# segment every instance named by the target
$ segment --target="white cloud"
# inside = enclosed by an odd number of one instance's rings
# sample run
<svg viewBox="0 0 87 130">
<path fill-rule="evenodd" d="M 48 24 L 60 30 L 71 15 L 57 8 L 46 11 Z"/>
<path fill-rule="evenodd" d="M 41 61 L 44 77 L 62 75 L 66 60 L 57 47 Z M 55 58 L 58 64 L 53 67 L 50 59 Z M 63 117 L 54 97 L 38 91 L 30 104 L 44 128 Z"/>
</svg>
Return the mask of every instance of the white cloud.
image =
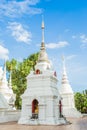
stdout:
<svg viewBox="0 0 87 130">
<path fill-rule="evenodd" d="M 15 0 L 11 0 L 13 1 L 9 0 L 8 1 L 6 0 L 0 0 L 0 15 L 4 16 L 13 17 L 18 17 L 22 15 L 23 14 L 29 14 L 27 15 L 32 14 L 30 15 L 36 14 L 40 14 L 42 12 L 41 9 L 35 8 L 34 6 L 40 1 L 38 0 L 21 0 L 19 1 Z"/>
<path fill-rule="evenodd" d="M 73 35 L 72 38 L 75 39 L 78 37 L 75 35 Z"/>
<path fill-rule="evenodd" d="M 22 24 L 16 22 L 12 22 L 11 24 L 10 22 L 8 27 L 12 32 L 12 36 L 19 42 L 23 42 L 29 44 L 31 40 L 31 32 L 29 32 L 23 28 Z"/>
<path fill-rule="evenodd" d="M 87 46 L 87 36 L 85 34 L 81 34 L 83 35 L 80 35 L 80 40 L 82 43 L 80 47 L 82 48 L 86 48 Z"/>
<path fill-rule="evenodd" d="M 75 72 L 77 72 L 83 74 L 85 73 L 83 72 L 87 72 L 87 66 L 81 66 L 77 68 L 76 67 Z"/>
<path fill-rule="evenodd" d="M 46 44 L 46 47 L 51 49 L 58 48 L 62 48 L 67 46 L 68 45 L 70 44 L 66 41 L 60 41 L 57 43 L 52 43 Z"/>
<path fill-rule="evenodd" d="M 0 46 L 0 59 L 8 59 L 9 50 L 1 45 Z"/>
<path fill-rule="evenodd" d="M 68 56 L 65 58 L 68 60 L 70 60 L 76 57 L 77 56 L 73 54 Z"/>
<path fill-rule="evenodd" d="M 87 36 L 85 34 L 81 34 L 83 35 L 80 35 L 81 42 L 83 43 L 87 43 Z"/>
<path fill-rule="evenodd" d="M 66 33 L 71 31 L 69 30 L 71 29 L 65 29 L 64 32 L 66 32 Z"/>
<path fill-rule="evenodd" d="M 87 48 L 87 45 L 84 43 L 80 45 L 80 48 L 83 49 Z"/>
</svg>

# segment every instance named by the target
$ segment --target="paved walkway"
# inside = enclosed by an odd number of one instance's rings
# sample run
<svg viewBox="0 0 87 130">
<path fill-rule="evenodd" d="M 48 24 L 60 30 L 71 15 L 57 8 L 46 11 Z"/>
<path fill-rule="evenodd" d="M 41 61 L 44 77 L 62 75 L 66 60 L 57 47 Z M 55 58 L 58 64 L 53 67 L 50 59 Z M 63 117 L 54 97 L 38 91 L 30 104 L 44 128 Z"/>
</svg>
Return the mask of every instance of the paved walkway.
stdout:
<svg viewBox="0 0 87 130">
<path fill-rule="evenodd" d="M 54 126 L 36 126 L 22 125 L 17 124 L 17 122 L 12 122 L 0 124 L 0 130 L 87 130 L 87 117 L 83 117 L 78 119 L 75 118 L 67 119 L 72 123 L 68 125 Z"/>
</svg>

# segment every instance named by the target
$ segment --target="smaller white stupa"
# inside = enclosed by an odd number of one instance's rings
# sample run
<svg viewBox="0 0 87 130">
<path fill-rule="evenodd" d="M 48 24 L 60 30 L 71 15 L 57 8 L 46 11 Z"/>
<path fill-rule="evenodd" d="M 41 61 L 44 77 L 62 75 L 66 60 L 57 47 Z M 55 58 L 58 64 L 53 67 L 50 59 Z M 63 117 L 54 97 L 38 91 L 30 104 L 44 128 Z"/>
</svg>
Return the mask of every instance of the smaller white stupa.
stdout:
<svg viewBox="0 0 87 130">
<path fill-rule="evenodd" d="M 69 83 L 67 76 L 65 64 L 65 60 L 63 56 L 63 72 L 61 86 L 59 92 L 60 90 L 60 94 L 62 98 L 62 111 L 64 116 L 67 117 L 81 117 L 82 116 L 80 112 L 76 110 L 78 109 L 75 108 L 74 95 L 74 93 Z"/>
<path fill-rule="evenodd" d="M 4 71 L 1 67 L 0 70 L 1 74 L 0 75 L 0 92 L 4 97 L 6 99 L 6 103 L 7 102 L 9 107 L 8 106 L 8 110 L 10 108 L 13 108 L 15 100 L 15 94 L 13 93 L 11 81 L 11 71 L 10 74 L 9 82 L 7 81 L 6 74 L 6 61 L 4 65 Z"/>
<path fill-rule="evenodd" d="M 17 121 L 18 120 L 20 115 L 20 111 L 16 110 L 14 104 L 15 106 L 15 94 L 13 93 L 11 79 L 11 73 L 10 71 L 9 83 L 6 76 L 6 64 L 5 62 L 4 68 L 3 70 L 1 66 L 0 69 L 0 123 L 2 123 L 12 121 Z"/>
</svg>

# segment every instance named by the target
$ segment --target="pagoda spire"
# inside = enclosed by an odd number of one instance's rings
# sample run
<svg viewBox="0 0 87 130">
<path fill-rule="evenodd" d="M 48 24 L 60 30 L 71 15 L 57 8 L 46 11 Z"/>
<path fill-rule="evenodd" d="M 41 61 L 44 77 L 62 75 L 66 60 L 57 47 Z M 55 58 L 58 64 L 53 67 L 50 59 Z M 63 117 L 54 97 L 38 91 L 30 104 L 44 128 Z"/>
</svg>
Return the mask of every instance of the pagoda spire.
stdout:
<svg viewBox="0 0 87 130">
<path fill-rule="evenodd" d="M 69 84 L 69 83 L 66 71 L 65 62 L 65 58 L 66 57 L 62 56 L 63 66 L 63 73 L 62 80 L 62 84 Z"/>
<path fill-rule="evenodd" d="M 42 17 L 42 23 L 41 27 L 42 31 L 42 39 L 41 44 L 40 51 L 38 59 L 38 63 L 41 62 L 48 62 L 49 64 L 48 56 L 46 52 L 45 44 L 44 39 L 44 30 L 45 26 L 44 25 L 44 21 Z"/>
<path fill-rule="evenodd" d="M 61 94 L 68 93 L 73 93 L 73 91 L 70 84 L 69 83 L 66 71 L 65 63 L 65 59 L 64 56 L 62 56 L 63 66 L 62 80 L 61 83 L 60 92 Z"/>
<path fill-rule="evenodd" d="M 44 28 L 45 28 L 43 16 L 42 17 L 42 23 L 41 27 L 42 31 L 42 37 L 41 48 L 39 49 L 44 50 L 45 50 L 45 46 L 44 37 Z"/>
<path fill-rule="evenodd" d="M 49 59 L 48 58 L 48 54 L 47 54 L 44 40 L 44 27 L 45 29 L 44 23 L 43 16 L 42 18 L 42 22 L 41 26 L 42 34 L 42 38 L 41 43 L 40 50 L 38 58 L 37 63 L 35 67 L 35 70 L 40 70 L 42 72 L 45 70 L 51 69 L 51 65 Z"/>
</svg>

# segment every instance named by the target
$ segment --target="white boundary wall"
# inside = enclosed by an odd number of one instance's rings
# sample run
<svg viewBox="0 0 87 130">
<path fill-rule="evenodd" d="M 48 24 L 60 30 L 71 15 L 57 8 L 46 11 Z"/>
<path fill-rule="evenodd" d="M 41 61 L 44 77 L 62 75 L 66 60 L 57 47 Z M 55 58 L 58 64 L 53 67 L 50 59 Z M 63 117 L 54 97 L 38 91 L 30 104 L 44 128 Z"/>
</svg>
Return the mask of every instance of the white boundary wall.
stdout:
<svg viewBox="0 0 87 130">
<path fill-rule="evenodd" d="M 18 120 L 20 116 L 20 110 L 11 110 L 13 111 L 9 110 L 0 110 L 0 123 L 8 122 L 13 121 L 18 121 Z"/>
</svg>

